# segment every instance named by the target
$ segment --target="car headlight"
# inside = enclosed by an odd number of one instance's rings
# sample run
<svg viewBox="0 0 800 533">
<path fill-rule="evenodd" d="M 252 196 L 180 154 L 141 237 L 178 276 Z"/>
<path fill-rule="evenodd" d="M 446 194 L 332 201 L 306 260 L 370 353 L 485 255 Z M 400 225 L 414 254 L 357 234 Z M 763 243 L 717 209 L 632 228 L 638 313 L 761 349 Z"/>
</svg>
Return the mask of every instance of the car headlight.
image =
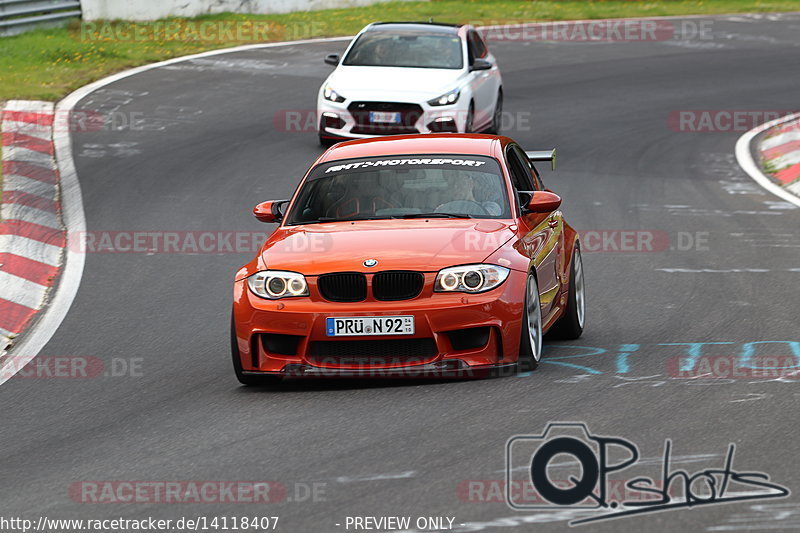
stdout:
<svg viewBox="0 0 800 533">
<path fill-rule="evenodd" d="M 326 84 L 323 90 L 323 97 L 327 100 L 338 103 L 342 103 L 346 100 L 343 96 L 338 93 L 328 84 Z"/>
<path fill-rule="evenodd" d="M 502 284 L 508 277 L 509 269 L 500 266 L 487 264 L 476 264 L 445 268 L 437 274 L 434 287 L 434 292 L 456 292 L 479 293 L 493 289 Z"/>
<path fill-rule="evenodd" d="M 303 275 L 295 272 L 283 271 L 273 271 L 267 270 L 258 272 L 247 278 L 247 282 L 250 289 L 253 293 L 262 298 L 271 299 L 278 299 L 288 297 L 295 297 L 308 296 L 308 287 L 305 279 Z"/>
<path fill-rule="evenodd" d="M 427 103 L 432 106 L 440 106 L 449 105 L 457 102 L 460 95 L 460 88 L 455 90 L 451 91 L 429 101 Z"/>
</svg>

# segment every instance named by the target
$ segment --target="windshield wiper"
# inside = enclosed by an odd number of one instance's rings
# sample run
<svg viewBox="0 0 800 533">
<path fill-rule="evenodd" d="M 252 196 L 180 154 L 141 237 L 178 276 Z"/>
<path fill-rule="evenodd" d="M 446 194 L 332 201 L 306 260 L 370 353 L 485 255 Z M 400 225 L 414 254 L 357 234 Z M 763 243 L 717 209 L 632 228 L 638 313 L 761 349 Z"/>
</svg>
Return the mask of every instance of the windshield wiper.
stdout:
<svg viewBox="0 0 800 533">
<path fill-rule="evenodd" d="M 470 219 L 475 217 L 468 214 L 446 213 L 434 212 L 432 213 L 414 213 L 399 215 L 368 216 L 351 218 L 325 217 L 319 217 L 316 219 L 299 222 L 301 224 L 310 224 L 336 222 L 349 222 L 375 220 L 400 219 L 435 218 L 462 219 Z"/>
<path fill-rule="evenodd" d="M 467 214 L 447 213 L 436 212 L 432 213 L 415 213 L 402 215 L 402 218 L 406 219 L 419 218 L 456 218 L 460 219 L 464 218 L 468 219 L 475 218 L 471 215 Z"/>
<path fill-rule="evenodd" d="M 381 220 L 399 218 L 397 215 L 387 215 L 383 216 L 370 216 L 350 218 L 328 217 L 319 217 L 316 219 L 301 222 L 301 224 L 328 223 L 329 222 L 347 222 L 356 221 L 377 220 Z"/>
</svg>

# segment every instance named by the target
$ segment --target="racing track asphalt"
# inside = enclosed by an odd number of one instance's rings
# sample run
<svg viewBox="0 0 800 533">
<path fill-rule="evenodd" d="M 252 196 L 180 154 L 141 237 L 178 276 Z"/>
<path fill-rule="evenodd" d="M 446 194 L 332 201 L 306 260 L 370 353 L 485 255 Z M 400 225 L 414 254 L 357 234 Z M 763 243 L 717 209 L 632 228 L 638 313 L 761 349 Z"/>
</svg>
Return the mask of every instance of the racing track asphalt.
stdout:
<svg viewBox="0 0 800 533">
<path fill-rule="evenodd" d="M 667 361 L 687 349 L 661 343 L 722 342 L 707 354 L 740 356 L 746 342 L 798 340 L 796 298 L 800 212 L 760 189 L 738 168 L 732 153 L 739 132 L 693 133 L 672 131 L 666 121 L 672 111 L 797 109 L 799 15 L 712 18 L 712 39 L 645 43 L 493 43 L 505 80 L 506 111 L 530 115 L 531 128 L 515 125 L 505 131 L 528 149 L 559 147 L 559 170 L 543 172 L 546 184 L 563 196 L 566 217 L 578 230 L 641 230 L 668 233 L 673 248 L 649 253 L 587 252 L 588 325 L 578 349 L 551 342 L 539 369 L 530 375 L 478 381 L 296 383 L 272 392 L 241 388 L 233 377 L 227 348 L 232 274 L 251 254 L 88 254 L 82 284 L 65 321 L 38 357 L 85 356 L 111 362 L 139 358 L 137 376 L 84 379 L 14 378 L 0 387 L 3 462 L 0 499 L 4 516 L 75 518 L 279 514 L 283 531 L 336 531 L 346 515 L 445 515 L 481 530 L 529 530 L 488 525 L 494 519 L 522 516 L 501 503 L 466 502 L 456 494 L 461 480 L 502 480 L 506 439 L 518 433 L 539 433 L 549 420 L 587 421 L 594 432 L 635 440 L 645 457 L 660 457 L 665 437 L 672 439 L 679 466 L 693 469 L 695 456 L 709 454 L 717 468 L 729 442 L 736 442 L 738 470 L 763 470 L 794 491 L 800 490 L 794 422 L 800 402 L 795 383 L 760 379 L 693 381 L 668 378 Z M 276 112 L 312 109 L 319 84 L 329 70 L 321 57 L 342 50 L 344 43 L 315 43 L 227 54 L 154 69 L 115 83 L 86 97 L 77 107 L 142 119 L 143 127 L 75 134 L 73 151 L 82 188 L 89 231 L 265 230 L 249 213 L 256 201 L 288 196 L 320 150 L 314 132 L 283 132 L 273 124 Z M 278 480 L 285 484 L 325 482 L 324 498 L 314 503 L 284 502 L 263 508 L 240 504 L 82 505 L 69 499 L 69 485 L 82 480 Z M 797 527 L 796 512 L 779 519 L 775 509 L 798 509 L 792 498 L 760 508 L 739 504 L 665 513 L 593 525 L 592 530 L 695 531 L 729 524 L 737 513 L 753 517 L 747 527 Z M 678 233 L 707 232 L 707 250 L 678 250 Z M 760 353 L 791 354 L 789 344 L 756 345 Z M 760 272 L 690 272 L 659 269 L 765 269 Z M 541 511 L 538 519 L 562 529 L 565 517 Z M 618 356 L 620 345 L 640 345 L 627 359 Z M 558 356 L 598 353 L 565 361 Z"/>
</svg>

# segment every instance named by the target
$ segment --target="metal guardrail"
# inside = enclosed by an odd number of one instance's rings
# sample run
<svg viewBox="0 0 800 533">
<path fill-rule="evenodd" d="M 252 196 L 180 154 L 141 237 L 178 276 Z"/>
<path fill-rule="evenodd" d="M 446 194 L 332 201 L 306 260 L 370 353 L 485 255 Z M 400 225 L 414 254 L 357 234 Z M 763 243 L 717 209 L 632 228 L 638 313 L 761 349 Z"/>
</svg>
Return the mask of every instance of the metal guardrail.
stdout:
<svg viewBox="0 0 800 533">
<path fill-rule="evenodd" d="M 51 26 L 61 24 L 67 19 L 81 16 L 80 0 L 0 0 L 0 36 L 15 35 L 42 26 Z"/>
</svg>

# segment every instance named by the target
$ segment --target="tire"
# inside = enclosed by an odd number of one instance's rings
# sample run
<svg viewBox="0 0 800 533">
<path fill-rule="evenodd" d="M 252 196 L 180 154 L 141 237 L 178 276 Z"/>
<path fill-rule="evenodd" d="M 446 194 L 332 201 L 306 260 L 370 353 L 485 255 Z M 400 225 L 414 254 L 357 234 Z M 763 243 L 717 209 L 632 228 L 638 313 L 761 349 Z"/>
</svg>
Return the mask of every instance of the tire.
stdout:
<svg viewBox="0 0 800 533">
<path fill-rule="evenodd" d="M 474 124 L 474 103 L 470 102 L 466 118 L 465 123 L 464 133 L 472 133 L 473 128 Z"/>
<path fill-rule="evenodd" d="M 490 134 L 499 135 L 501 130 L 502 120 L 503 96 L 502 89 L 498 90 L 498 95 L 496 103 L 493 114 L 493 117 L 491 125 L 487 131 Z"/>
<path fill-rule="evenodd" d="M 579 338 L 582 334 L 585 322 L 585 288 L 582 263 L 582 258 L 579 245 L 577 242 L 573 252 L 570 270 L 570 278 L 567 303 L 564 313 L 548 332 L 548 336 L 557 339 L 569 340 Z"/>
<path fill-rule="evenodd" d="M 264 375 L 264 376 L 244 374 L 242 369 L 240 356 L 235 329 L 234 318 L 232 312 L 231 319 L 231 352 L 233 365 L 236 377 L 241 384 L 248 386 L 265 387 L 276 386 L 281 383 L 282 379 L 280 376 L 274 376 Z"/>
<path fill-rule="evenodd" d="M 526 281 L 524 305 L 522 320 L 519 361 L 518 366 L 519 371 L 531 371 L 536 369 L 541 358 L 542 350 L 542 321 L 537 279 L 533 274 L 529 274 Z"/>
</svg>

